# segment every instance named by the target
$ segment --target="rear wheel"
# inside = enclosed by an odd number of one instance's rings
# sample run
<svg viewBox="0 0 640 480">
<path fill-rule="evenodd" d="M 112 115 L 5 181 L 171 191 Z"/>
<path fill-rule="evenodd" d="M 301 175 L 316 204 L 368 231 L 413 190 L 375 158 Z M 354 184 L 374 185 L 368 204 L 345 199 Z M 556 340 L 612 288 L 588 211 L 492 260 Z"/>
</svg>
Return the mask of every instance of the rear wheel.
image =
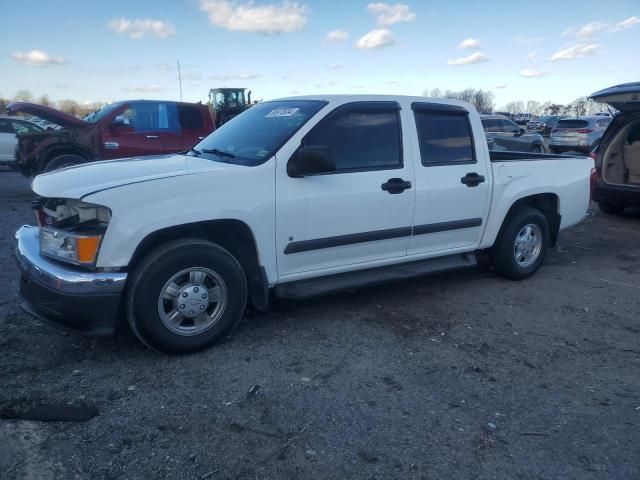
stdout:
<svg viewBox="0 0 640 480">
<path fill-rule="evenodd" d="M 80 164 L 86 162 L 85 158 L 79 155 L 73 154 L 65 154 L 54 157 L 47 162 L 44 167 L 43 172 L 49 172 L 63 168 Z"/>
<path fill-rule="evenodd" d="M 209 347 L 229 335 L 242 316 L 247 301 L 247 285 L 244 271 L 238 262 L 228 251 L 213 243 L 197 239 L 187 239 L 167 243 L 147 255 L 135 269 L 132 275 L 127 295 L 127 318 L 132 329 L 141 341 L 154 350 L 169 354 L 193 352 Z"/>
<path fill-rule="evenodd" d="M 549 243 L 549 227 L 548 222 L 544 214 L 535 208 L 525 208 L 515 213 L 510 215 L 506 220 L 490 253 L 493 268 L 499 275 L 512 280 L 520 280 L 531 276 L 540 266 L 545 258 Z"/>
<path fill-rule="evenodd" d="M 616 215 L 620 214 L 625 208 L 624 206 L 616 205 L 610 203 L 604 202 L 598 202 L 599 209 L 605 214 Z"/>
</svg>

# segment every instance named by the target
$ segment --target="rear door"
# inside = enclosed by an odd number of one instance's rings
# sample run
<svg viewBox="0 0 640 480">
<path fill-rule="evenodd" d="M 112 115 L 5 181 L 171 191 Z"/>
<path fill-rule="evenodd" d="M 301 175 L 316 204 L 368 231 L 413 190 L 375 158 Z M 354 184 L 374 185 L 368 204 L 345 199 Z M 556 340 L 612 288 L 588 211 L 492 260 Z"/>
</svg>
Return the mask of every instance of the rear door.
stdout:
<svg viewBox="0 0 640 480">
<path fill-rule="evenodd" d="M 408 249 L 408 255 L 463 249 L 471 249 L 479 244 L 490 197 L 490 185 L 486 149 L 475 147 L 483 141 L 480 122 L 473 126 L 469 113 L 464 107 L 453 105 L 442 105 L 426 103 L 413 103 L 414 123 L 411 130 L 419 147 L 416 160 L 416 198 L 413 236 Z"/>
<path fill-rule="evenodd" d="M 306 147 L 322 147 L 331 151 L 337 168 L 331 173 L 295 178 L 287 175 L 287 162 L 300 146 L 293 141 L 286 145 L 277 155 L 276 190 L 277 259 L 279 275 L 284 280 L 316 275 L 312 272 L 321 270 L 324 274 L 359 265 L 363 267 L 372 262 L 405 256 L 411 235 L 414 203 L 413 175 L 414 170 L 410 153 L 411 147 L 403 137 L 400 121 L 402 112 L 397 102 L 351 102 L 338 107 L 321 120 L 300 141 Z"/>
</svg>

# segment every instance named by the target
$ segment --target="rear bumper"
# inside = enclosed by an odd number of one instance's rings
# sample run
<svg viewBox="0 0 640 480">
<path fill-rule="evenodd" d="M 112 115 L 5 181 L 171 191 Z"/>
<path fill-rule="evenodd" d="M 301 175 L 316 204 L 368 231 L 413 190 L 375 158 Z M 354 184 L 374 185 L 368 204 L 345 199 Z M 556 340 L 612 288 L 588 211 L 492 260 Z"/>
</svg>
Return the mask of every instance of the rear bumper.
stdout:
<svg viewBox="0 0 640 480">
<path fill-rule="evenodd" d="M 593 199 L 595 202 L 606 203 L 617 206 L 626 207 L 636 207 L 640 206 L 640 184 L 636 187 L 629 187 L 609 185 L 600 181 L 596 185 L 594 192 Z"/>
<path fill-rule="evenodd" d="M 120 302 L 128 274 L 120 272 L 106 273 L 77 270 L 44 258 L 39 254 L 39 231 L 37 227 L 23 226 L 15 234 L 16 259 L 21 272 L 20 292 L 24 300 L 23 305 L 24 309 L 33 315 L 54 325 L 94 336 L 105 336 L 114 334 Z"/>
</svg>

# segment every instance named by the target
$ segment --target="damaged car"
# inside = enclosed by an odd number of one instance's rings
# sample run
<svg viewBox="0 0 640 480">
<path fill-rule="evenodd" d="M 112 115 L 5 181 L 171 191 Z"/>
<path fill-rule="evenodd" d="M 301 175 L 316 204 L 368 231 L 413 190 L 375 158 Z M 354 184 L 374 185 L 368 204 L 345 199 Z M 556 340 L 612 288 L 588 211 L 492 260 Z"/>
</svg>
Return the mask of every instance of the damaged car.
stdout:
<svg viewBox="0 0 640 480">
<path fill-rule="evenodd" d="M 24 113 L 33 115 L 55 124 L 61 128 L 21 135 L 17 146 L 14 167 L 26 176 L 32 176 L 70 166 L 101 160 L 107 160 L 131 157 L 175 153 L 187 150 L 210 134 L 216 128 L 207 105 L 179 102 L 147 100 L 113 102 L 82 119 L 52 108 L 27 102 L 16 102 L 8 105 L 7 110 L 10 114 Z"/>
</svg>

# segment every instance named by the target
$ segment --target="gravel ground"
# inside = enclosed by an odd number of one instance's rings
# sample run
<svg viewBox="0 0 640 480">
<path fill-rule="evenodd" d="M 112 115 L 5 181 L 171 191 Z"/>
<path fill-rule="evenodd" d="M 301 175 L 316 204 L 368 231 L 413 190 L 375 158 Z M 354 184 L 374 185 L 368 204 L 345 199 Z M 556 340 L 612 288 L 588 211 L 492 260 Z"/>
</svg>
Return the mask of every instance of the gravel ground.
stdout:
<svg viewBox="0 0 640 480">
<path fill-rule="evenodd" d="M 525 282 L 508 282 L 483 269 L 353 291 L 304 302 L 277 302 L 269 314 L 249 314 L 231 339 L 207 352 L 181 357 L 163 357 L 144 349 L 124 327 L 114 339 L 89 339 L 51 328 L 22 313 L 18 306 L 17 271 L 12 258 L 12 235 L 18 225 L 30 221 L 28 182 L 14 173 L 0 172 L 0 282 L 5 286 L 0 297 L 0 479 L 102 478 L 251 479 L 327 478 L 400 479 L 640 479 L 640 211 L 620 217 L 603 216 L 595 209 L 584 224 L 565 232 L 540 272 Z M 68 421 L 32 421 L 48 414 Z"/>
</svg>

